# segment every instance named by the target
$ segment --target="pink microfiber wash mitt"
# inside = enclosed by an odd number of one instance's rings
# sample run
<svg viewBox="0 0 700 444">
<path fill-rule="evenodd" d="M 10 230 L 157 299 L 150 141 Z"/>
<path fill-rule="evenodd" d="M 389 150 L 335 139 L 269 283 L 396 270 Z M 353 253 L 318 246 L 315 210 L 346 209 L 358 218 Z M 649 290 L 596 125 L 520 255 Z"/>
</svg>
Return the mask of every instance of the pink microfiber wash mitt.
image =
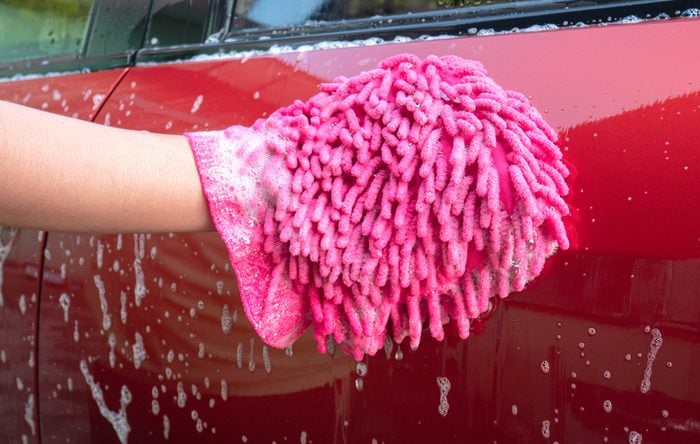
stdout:
<svg viewBox="0 0 700 444">
<path fill-rule="evenodd" d="M 235 126 L 221 131 L 188 134 L 214 223 L 228 249 L 247 316 L 262 339 L 274 347 L 288 346 L 312 323 L 319 350 L 324 352 L 328 335 L 359 359 L 382 348 L 390 324 L 396 342 L 409 336 L 411 348 L 418 347 L 426 318 L 432 337 L 442 340 L 446 321 L 454 318 L 460 338 L 468 337 L 470 321 L 488 309 L 491 296 L 503 297 L 520 290 L 541 272 L 546 258 L 557 249 L 570 246 L 561 218 L 570 211 L 561 196 L 567 195 L 566 170 L 555 132 L 522 94 L 505 90 L 488 77 L 481 64 L 454 56 L 420 58 L 406 53 L 384 60 L 376 69 L 321 85 L 321 91 L 306 102 L 297 101 L 248 127 Z"/>
</svg>

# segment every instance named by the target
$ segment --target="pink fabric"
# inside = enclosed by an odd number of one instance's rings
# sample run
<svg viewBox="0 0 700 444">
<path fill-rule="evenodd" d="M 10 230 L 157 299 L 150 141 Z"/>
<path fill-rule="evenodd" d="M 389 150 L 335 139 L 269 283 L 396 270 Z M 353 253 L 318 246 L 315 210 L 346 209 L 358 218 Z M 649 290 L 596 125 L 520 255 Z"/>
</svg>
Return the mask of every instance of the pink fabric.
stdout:
<svg viewBox="0 0 700 444">
<path fill-rule="evenodd" d="M 268 344 L 281 347 L 291 342 L 312 323 L 320 352 L 324 352 L 328 335 L 359 359 L 382 348 L 390 324 L 396 341 L 409 337 L 411 347 L 418 347 L 425 319 L 432 336 L 440 340 L 444 335 L 443 324 L 454 318 L 460 338 L 468 337 L 470 321 L 488 309 L 490 297 L 518 291 L 541 272 L 545 260 L 557 247 L 568 248 L 568 239 L 561 219 L 570 211 L 561 196 L 569 192 L 565 179 L 568 175 L 554 131 L 523 95 L 500 88 L 478 63 L 453 56 L 419 58 L 405 53 L 383 61 L 377 69 L 321 85 L 321 92 L 306 102 L 298 101 L 247 128 L 233 127 L 224 131 L 188 134 L 215 225 L 225 242 L 238 277 L 245 311 L 256 330 Z"/>
</svg>

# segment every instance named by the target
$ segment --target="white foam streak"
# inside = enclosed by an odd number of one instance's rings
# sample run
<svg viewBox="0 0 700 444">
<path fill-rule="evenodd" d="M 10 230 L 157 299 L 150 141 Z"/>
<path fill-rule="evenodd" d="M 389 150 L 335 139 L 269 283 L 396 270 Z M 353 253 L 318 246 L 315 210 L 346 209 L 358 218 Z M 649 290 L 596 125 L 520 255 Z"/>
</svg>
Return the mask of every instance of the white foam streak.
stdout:
<svg viewBox="0 0 700 444">
<path fill-rule="evenodd" d="M 132 399 L 132 395 L 127 386 L 123 385 L 121 389 L 120 404 L 120 408 L 118 412 L 111 411 L 106 404 L 102 390 L 89 371 L 87 362 L 83 358 L 80 362 L 80 368 L 86 382 L 90 388 L 93 399 L 96 403 L 101 414 L 113 427 L 121 444 L 126 444 L 128 441 L 128 436 L 131 430 L 128 420 L 126 410 Z"/>
</svg>

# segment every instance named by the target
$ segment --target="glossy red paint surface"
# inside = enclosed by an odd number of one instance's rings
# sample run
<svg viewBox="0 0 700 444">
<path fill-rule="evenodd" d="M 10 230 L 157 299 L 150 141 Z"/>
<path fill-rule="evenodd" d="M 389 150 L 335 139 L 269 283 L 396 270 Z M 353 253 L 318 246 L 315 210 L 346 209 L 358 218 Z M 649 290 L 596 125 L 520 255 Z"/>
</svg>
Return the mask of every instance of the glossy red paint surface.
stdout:
<svg viewBox="0 0 700 444">
<path fill-rule="evenodd" d="M 95 120 L 123 127 L 177 133 L 250 123 L 278 107 L 315 94 L 318 82 L 372 68 L 379 60 L 402 51 L 420 55 L 452 53 L 482 61 L 498 83 L 526 94 L 560 133 L 565 155 L 573 170 L 569 231 L 574 247 L 551 258 L 542 276 L 520 293 L 496 303 L 493 311 L 474 327 L 472 337 L 461 342 L 453 331 L 442 344 L 426 338 L 416 352 L 394 343 L 359 365 L 339 351 L 333 356 L 317 355 L 311 335 L 305 335 L 288 352 L 263 348 L 243 315 L 223 245 L 216 234 L 89 236 L 49 234 L 42 295 L 39 355 L 42 442 L 118 442 L 116 430 L 105 417 L 119 426 L 120 392 L 126 386 L 132 398 L 123 408 L 131 442 L 353 442 L 626 442 L 640 435 L 644 442 L 697 442 L 700 438 L 700 343 L 700 207 L 695 204 L 700 196 L 700 59 L 697 55 L 700 20 L 676 20 L 652 23 L 466 38 L 294 53 L 240 60 L 217 60 L 132 68 L 121 82 Z M 67 323 L 57 298 L 64 292 L 72 296 Z M 58 381 L 71 377 L 74 390 L 55 390 Z M 441 394 L 437 378 L 447 378 L 450 390 Z M 49 279 L 65 265 L 65 279 Z M 102 411 L 94 392 L 104 393 Z M 91 394 L 86 381 L 100 384 Z"/>
<path fill-rule="evenodd" d="M 33 230 L 14 230 L 7 227 L 0 227 L 0 250 L 6 249 L 6 256 L 0 252 L 0 329 L 3 333 L 0 337 L 0 441 L 5 442 L 39 442 L 39 431 L 37 365 L 37 341 L 41 268 L 43 256 L 50 257 L 42 254 L 46 233 Z M 0 82 L 0 99 L 59 114 L 87 120 L 91 120 L 112 87 L 122 74 L 122 70 L 84 75 L 69 75 L 4 82 Z M 44 282 L 60 279 L 60 269 L 43 275 Z M 64 377 L 59 384 L 64 390 L 67 384 Z"/>
</svg>

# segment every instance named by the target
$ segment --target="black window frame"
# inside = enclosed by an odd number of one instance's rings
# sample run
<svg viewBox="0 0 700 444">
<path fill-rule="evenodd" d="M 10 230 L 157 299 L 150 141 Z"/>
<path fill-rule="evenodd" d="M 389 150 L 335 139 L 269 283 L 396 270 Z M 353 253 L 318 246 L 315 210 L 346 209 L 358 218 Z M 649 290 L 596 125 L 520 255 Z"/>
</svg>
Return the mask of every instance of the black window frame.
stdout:
<svg viewBox="0 0 700 444">
<path fill-rule="evenodd" d="M 274 45 L 295 47 L 327 41 L 346 41 L 367 39 L 373 37 L 391 40 L 399 36 L 414 38 L 443 35 L 462 36 L 473 34 L 473 30 L 489 29 L 497 32 L 540 25 L 551 24 L 561 27 L 568 27 L 579 23 L 590 25 L 618 21 L 631 15 L 644 19 L 651 19 L 665 13 L 674 18 L 686 10 L 699 7 L 698 1 L 682 0 L 603 1 L 589 0 L 537 0 L 483 5 L 416 13 L 317 23 L 312 26 L 300 26 L 221 32 L 218 41 L 202 45 L 187 45 L 176 47 L 146 48 L 139 51 L 136 56 L 136 63 L 154 63 L 185 59 L 204 54 L 222 54 L 236 51 L 267 50 Z M 231 22 L 226 25 L 231 30 Z"/>
</svg>

